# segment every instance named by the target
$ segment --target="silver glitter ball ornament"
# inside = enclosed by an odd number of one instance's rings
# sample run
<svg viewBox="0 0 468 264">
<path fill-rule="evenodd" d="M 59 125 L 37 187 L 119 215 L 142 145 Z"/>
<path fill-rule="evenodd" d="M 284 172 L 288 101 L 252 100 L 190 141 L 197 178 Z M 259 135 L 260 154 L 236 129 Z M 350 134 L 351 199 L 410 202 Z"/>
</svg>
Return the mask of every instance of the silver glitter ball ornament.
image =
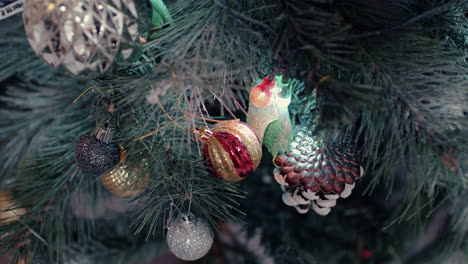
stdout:
<svg viewBox="0 0 468 264">
<path fill-rule="evenodd" d="M 170 250 L 176 257 L 186 261 L 191 261 L 199 259 L 206 255 L 212 246 L 214 234 L 209 225 L 204 219 L 196 217 L 191 214 L 187 215 L 184 215 L 170 224 L 168 228 L 167 237 L 167 243 Z"/>
<path fill-rule="evenodd" d="M 133 0 L 43 0 L 39 1 L 31 0 L 26 0 L 23 15 L 25 29 L 28 40 L 33 50 L 49 64 L 54 67 L 63 66 L 75 75 L 87 70 L 105 72 L 110 66 L 120 50 L 124 59 L 131 55 L 132 49 L 129 44 L 136 39 L 138 30 L 137 17 L 137 11 Z"/>
</svg>

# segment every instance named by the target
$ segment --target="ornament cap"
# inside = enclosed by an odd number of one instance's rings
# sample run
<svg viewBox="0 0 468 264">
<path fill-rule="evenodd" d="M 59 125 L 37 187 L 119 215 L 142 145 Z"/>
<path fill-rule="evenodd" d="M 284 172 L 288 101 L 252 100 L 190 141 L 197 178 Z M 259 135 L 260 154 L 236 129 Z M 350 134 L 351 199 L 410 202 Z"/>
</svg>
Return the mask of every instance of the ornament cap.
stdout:
<svg viewBox="0 0 468 264">
<path fill-rule="evenodd" d="M 193 131 L 196 136 L 196 139 L 199 140 L 204 141 L 204 142 L 208 141 L 211 136 L 213 135 L 212 131 L 208 128 L 204 126 L 200 127 L 200 128 Z"/>
<path fill-rule="evenodd" d="M 108 143 L 112 140 L 112 133 L 111 129 L 109 129 L 99 128 L 96 133 L 95 135 L 96 139 L 97 139 L 103 142 Z"/>
<path fill-rule="evenodd" d="M 182 218 L 184 222 L 187 223 L 191 223 L 193 221 L 194 217 L 195 216 L 191 213 L 187 213 L 189 214 L 185 214 L 181 216 L 181 220 Z"/>
</svg>

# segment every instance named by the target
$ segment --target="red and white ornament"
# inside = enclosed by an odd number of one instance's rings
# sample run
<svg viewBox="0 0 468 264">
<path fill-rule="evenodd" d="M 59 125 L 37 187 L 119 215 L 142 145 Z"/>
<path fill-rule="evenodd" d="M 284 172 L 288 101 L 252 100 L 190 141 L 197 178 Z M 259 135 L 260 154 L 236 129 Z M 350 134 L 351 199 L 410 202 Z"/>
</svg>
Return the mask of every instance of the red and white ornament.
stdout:
<svg viewBox="0 0 468 264">
<path fill-rule="evenodd" d="M 327 215 L 336 204 L 338 198 L 347 198 L 351 193 L 355 185 L 355 180 L 361 177 L 364 173 L 363 167 L 360 164 L 360 160 L 353 145 L 348 141 L 322 142 L 320 145 L 310 131 L 304 128 L 300 128 L 296 130 L 293 140 L 290 144 L 290 151 L 278 155 L 274 162 L 277 167 L 274 171 L 274 178 L 281 186 L 283 193 L 282 200 L 286 205 L 295 207 L 300 214 L 307 213 L 310 207 L 319 215 Z"/>
<path fill-rule="evenodd" d="M 202 144 L 202 154 L 206 165 L 213 174 L 218 178 L 231 182 L 235 182 L 243 179 L 256 169 L 260 162 L 262 154 L 261 143 L 254 131 L 248 124 L 238 121 L 232 121 L 215 124 L 211 129 L 204 127 L 196 131 L 198 138 Z"/>
<path fill-rule="evenodd" d="M 260 84 L 258 84 L 252 88 L 251 92 L 250 93 L 250 102 L 251 102 L 256 106 L 262 108 L 269 106 L 273 101 L 274 99 L 274 90 L 276 82 L 274 78 L 266 77 L 265 77 Z"/>
</svg>

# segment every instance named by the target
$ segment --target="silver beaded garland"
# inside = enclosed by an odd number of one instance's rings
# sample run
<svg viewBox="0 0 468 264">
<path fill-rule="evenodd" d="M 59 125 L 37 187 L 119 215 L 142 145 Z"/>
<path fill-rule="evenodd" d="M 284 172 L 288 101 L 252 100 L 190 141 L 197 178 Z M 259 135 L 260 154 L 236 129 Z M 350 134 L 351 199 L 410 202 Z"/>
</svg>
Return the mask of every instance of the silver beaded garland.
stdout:
<svg viewBox="0 0 468 264">
<path fill-rule="evenodd" d="M 132 48 L 128 45 L 124 47 L 128 42 L 136 40 L 138 29 L 137 20 L 137 11 L 133 0 L 44 0 L 38 1 L 26 0 L 23 17 L 26 34 L 32 49 L 48 63 L 54 67 L 62 65 L 75 75 L 87 70 L 105 72 L 110 66 L 120 50 L 124 58 L 131 56 Z"/>
<path fill-rule="evenodd" d="M 204 219 L 196 217 L 192 214 L 187 215 L 183 215 L 169 225 L 167 235 L 167 243 L 170 250 L 176 257 L 186 261 L 191 261 L 199 259 L 206 255 L 212 246 L 214 234 L 209 225 Z"/>
</svg>

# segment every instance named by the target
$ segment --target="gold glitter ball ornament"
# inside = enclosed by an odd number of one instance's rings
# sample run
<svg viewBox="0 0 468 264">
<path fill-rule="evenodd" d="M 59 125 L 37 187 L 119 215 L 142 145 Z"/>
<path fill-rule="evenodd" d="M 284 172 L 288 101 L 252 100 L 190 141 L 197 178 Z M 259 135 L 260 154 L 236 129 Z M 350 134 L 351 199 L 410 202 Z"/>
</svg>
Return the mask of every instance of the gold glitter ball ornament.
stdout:
<svg viewBox="0 0 468 264">
<path fill-rule="evenodd" d="M 54 67 L 63 66 L 75 75 L 87 70 L 105 72 L 110 66 L 120 51 L 124 59 L 128 58 L 132 52 L 130 41 L 136 41 L 138 30 L 137 18 L 138 14 L 133 0 L 29 0 L 24 2 L 23 20 L 27 37 L 32 49 L 49 64 Z"/>
<path fill-rule="evenodd" d="M 210 129 L 204 127 L 197 131 L 198 138 L 202 144 L 202 152 L 205 163 L 209 170 L 217 177 L 230 182 L 235 182 L 245 178 L 258 167 L 262 156 L 261 142 L 254 131 L 248 124 L 238 121 L 231 121 L 216 124 Z"/>
<path fill-rule="evenodd" d="M 204 219 L 196 217 L 192 214 L 184 215 L 169 224 L 166 238 L 169 249 L 176 257 L 186 261 L 193 261 L 201 258 L 208 253 L 213 243 L 214 234 L 209 225 Z"/>
<path fill-rule="evenodd" d="M 0 192 L 0 225 L 6 225 L 16 221 L 23 215 L 27 212 L 25 208 L 18 208 L 18 205 L 14 202 L 13 197 L 10 190 L 4 190 Z"/>
<path fill-rule="evenodd" d="M 132 197 L 136 196 L 141 193 L 148 184 L 150 180 L 150 173 L 143 173 L 143 168 L 135 168 L 133 169 L 122 163 L 121 162 L 118 166 L 108 173 L 105 174 L 100 177 L 101 181 L 105 188 L 115 195 L 123 197 Z"/>
</svg>

